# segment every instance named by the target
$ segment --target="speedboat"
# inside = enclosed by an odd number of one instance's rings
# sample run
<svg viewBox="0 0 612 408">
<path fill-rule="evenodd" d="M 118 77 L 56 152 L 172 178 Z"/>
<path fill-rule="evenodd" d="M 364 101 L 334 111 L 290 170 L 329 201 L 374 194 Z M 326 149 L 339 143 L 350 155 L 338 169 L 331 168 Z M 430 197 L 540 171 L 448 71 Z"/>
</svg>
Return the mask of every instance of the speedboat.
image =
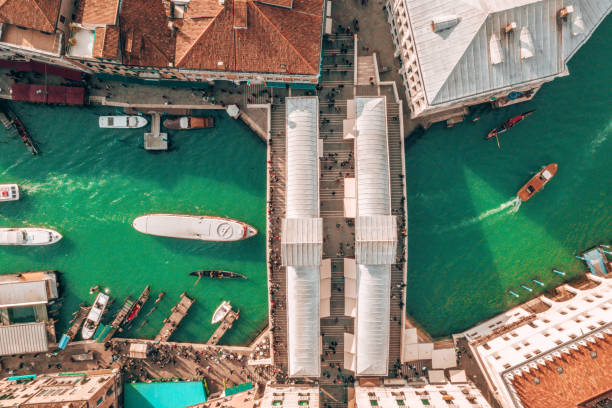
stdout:
<svg viewBox="0 0 612 408">
<path fill-rule="evenodd" d="M 14 201 L 19 200 L 20 196 L 19 187 L 17 184 L 0 184 L 0 202 L 9 201 Z"/>
<path fill-rule="evenodd" d="M 211 324 L 215 324 L 221 322 L 227 315 L 231 310 L 232 308 L 231 304 L 227 301 L 223 301 L 214 312 L 211 322 Z"/>
<path fill-rule="evenodd" d="M 133 227 L 139 232 L 152 235 L 167 237 L 208 241 L 236 241 L 248 238 L 257 234 L 257 230 L 253 227 L 240 221 L 229 218 L 211 216 L 172 214 L 149 214 L 136 218 L 133 222 Z"/>
<path fill-rule="evenodd" d="M 552 178 L 556 174 L 558 166 L 555 162 L 545 167 L 534 176 L 518 191 L 517 195 L 522 201 L 526 201 L 543 188 Z"/>
<path fill-rule="evenodd" d="M 62 235 L 52 229 L 38 228 L 0 228 L 0 245 L 19 245 L 26 246 L 49 245 L 58 242 L 62 237 Z"/>
<path fill-rule="evenodd" d="M 163 122 L 163 126 L 169 129 L 186 130 L 191 129 L 210 128 L 214 127 L 214 118 L 210 117 L 204 117 L 185 116 L 172 119 L 165 119 Z"/>
<path fill-rule="evenodd" d="M 133 115 L 119 115 L 115 116 L 99 116 L 99 128 L 141 128 L 147 125 L 148 122 L 147 119 L 141 116 Z"/>
<path fill-rule="evenodd" d="M 86 319 L 83 327 L 81 332 L 83 340 L 87 340 L 92 338 L 97 328 L 101 321 L 104 310 L 105 310 L 109 300 L 109 296 L 101 292 L 97 296 L 93 305 Z"/>
</svg>

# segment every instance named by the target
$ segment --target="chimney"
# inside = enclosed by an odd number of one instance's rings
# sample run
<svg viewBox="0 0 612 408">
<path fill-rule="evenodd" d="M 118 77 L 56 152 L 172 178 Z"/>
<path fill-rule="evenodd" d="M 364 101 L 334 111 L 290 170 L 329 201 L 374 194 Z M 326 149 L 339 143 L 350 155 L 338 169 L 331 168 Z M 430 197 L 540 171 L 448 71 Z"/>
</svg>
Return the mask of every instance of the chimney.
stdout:
<svg viewBox="0 0 612 408">
<path fill-rule="evenodd" d="M 173 6 L 173 13 L 172 13 L 175 18 L 184 18 L 184 13 L 185 13 L 190 2 L 190 0 L 172 0 Z"/>
<path fill-rule="evenodd" d="M 438 33 L 445 30 L 449 29 L 453 27 L 459 23 L 460 19 L 457 15 L 447 15 L 445 16 L 440 16 L 435 18 L 431 21 L 431 25 L 432 31 Z"/>
<path fill-rule="evenodd" d="M 574 8 L 572 5 L 568 5 L 568 6 L 561 8 L 559 12 L 559 18 L 563 19 L 563 20 L 567 19 L 568 16 L 574 12 Z"/>
<path fill-rule="evenodd" d="M 217 69 L 221 70 L 225 70 L 225 65 L 223 61 L 218 61 L 217 64 Z"/>
</svg>

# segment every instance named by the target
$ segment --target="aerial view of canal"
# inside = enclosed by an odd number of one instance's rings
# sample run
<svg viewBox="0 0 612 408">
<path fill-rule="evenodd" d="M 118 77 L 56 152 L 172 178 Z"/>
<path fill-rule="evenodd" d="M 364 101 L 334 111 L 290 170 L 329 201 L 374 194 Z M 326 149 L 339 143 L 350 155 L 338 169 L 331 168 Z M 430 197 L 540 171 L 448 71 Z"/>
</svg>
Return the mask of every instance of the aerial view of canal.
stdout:
<svg viewBox="0 0 612 408">
<path fill-rule="evenodd" d="M 45 247 L 0 247 L 0 273 L 9 273 L 40 270 L 58 270 L 61 274 L 61 293 L 64 299 L 56 328 L 59 338 L 81 302 L 92 302 L 95 295 L 88 294 L 91 286 L 102 285 L 115 300 L 108 321 L 128 295 L 136 298 L 147 284 L 151 285 L 151 298 L 131 328 L 120 336 L 154 338 L 183 291 L 197 300 L 171 340 L 205 342 L 216 328 L 209 323 L 215 308 L 225 299 L 241 311 L 240 318 L 222 340 L 221 344 L 243 344 L 249 342 L 267 322 L 267 294 L 265 245 L 266 147 L 242 122 L 229 118 L 224 111 L 206 112 L 215 118 L 216 128 L 190 131 L 169 131 L 172 147 L 170 152 L 152 153 L 142 150 L 143 129 L 99 129 L 98 115 L 116 113 L 112 108 L 75 108 L 12 103 L 12 107 L 40 145 L 41 155 L 33 157 L 19 140 L 7 138 L 4 129 L 0 129 L 0 183 L 18 183 L 22 189 L 22 200 L 3 204 L 0 210 L 0 227 L 44 226 L 55 229 L 65 236 L 59 243 Z M 156 237 L 139 233 L 130 226 L 134 217 L 153 212 L 196 214 L 232 217 L 253 225 L 260 231 L 256 237 L 237 242 L 215 243 Z M 188 273 L 201 269 L 218 269 L 234 271 L 248 276 L 248 280 L 216 280 L 203 278 L 198 282 Z M 167 293 L 152 312 L 154 301 L 162 290 Z"/>
<path fill-rule="evenodd" d="M 456 333 L 573 278 L 584 275 L 586 265 L 574 257 L 589 247 L 612 240 L 612 184 L 610 180 L 612 173 L 612 109 L 610 93 L 609 63 L 612 57 L 609 39 L 612 34 L 612 19 L 608 17 L 591 39 L 571 60 L 569 66 L 570 76 L 558 79 L 544 86 L 532 101 L 499 110 L 478 113 L 479 121 L 468 120 L 450 129 L 439 123 L 426 131 L 413 133 L 406 141 L 406 172 L 409 228 L 407 313 L 435 338 Z M 519 207 L 514 199 L 518 191 L 536 172 L 549 163 L 558 163 L 558 173 L 543 190 Z M 494 140 L 482 140 L 487 133 L 510 117 L 532 109 L 536 110 L 531 116 L 500 137 L 500 149 Z M 553 268 L 566 272 L 565 277 L 552 273 Z M 534 279 L 546 285 L 540 287 Z"/>
</svg>

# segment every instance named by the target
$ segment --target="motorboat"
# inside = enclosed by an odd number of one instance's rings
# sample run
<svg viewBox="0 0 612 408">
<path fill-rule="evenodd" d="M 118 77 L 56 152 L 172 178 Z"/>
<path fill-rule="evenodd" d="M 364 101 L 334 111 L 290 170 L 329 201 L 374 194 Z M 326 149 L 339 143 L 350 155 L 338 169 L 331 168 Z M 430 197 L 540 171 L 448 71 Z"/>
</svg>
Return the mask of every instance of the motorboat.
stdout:
<svg viewBox="0 0 612 408">
<path fill-rule="evenodd" d="M 38 228 L 0 228 L 0 245 L 17 245 L 26 246 L 49 245 L 58 242 L 62 237 L 62 235 L 52 229 Z"/>
<path fill-rule="evenodd" d="M 92 307 L 88 314 L 81 332 L 83 340 L 88 340 L 92 338 L 95 332 L 101 321 L 102 317 L 107 305 L 109 300 L 109 296 L 104 293 L 99 292 Z"/>
<path fill-rule="evenodd" d="M 518 191 L 517 195 L 522 201 L 526 201 L 543 188 L 552 178 L 556 174 L 558 166 L 555 162 L 545 167 L 534 176 Z"/>
<path fill-rule="evenodd" d="M 518 123 L 526 118 L 532 114 L 536 110 L 531 110 L 518 115 L 513 117 L 504 122 L 499 128 L 495 128 L 488 133 L 485 139 L 489 139 L 495 137 L 504 132 L 508 130 Z"/>
<path fill-rule="evenodd" d="M 231 303 L 227 301 L 223 301 L 218 307 L 213 314 L 212 321 L 211 319 L 211 324 L 216 324 L 222 321 L 232 309 Z"/>
<path fill-rule="evenodd" d="M 225 279 L 235 279 L 239 278 L 242 279 L 246 279 L 246 276 L 233 272 L 229 271 L 219 270 L 199 270 L 190 273 L 190 276 L 206 277 L 210 278 Z"/>
<path fill-rule="evenodd" d="M 133 227 L 138 231 L 142 233 L 159 236 L 186 239 L 190 239 L 206 241 L 218 241 L 222 242 L 231 241 L 237 241 L 251 237 L 257 234 L 257 230 L 253 227 L 240 221 L 229 218 L 225 218 L 212 216 L 192 215 L 176 214 L 149 214 L 136 218 L 133 222 Z"/>
<path fill-rule="evenodd" d="M 19 200 L 20 196 L 19 186 L 16 184 L 0 184 L 0 202 L 9 201 L 14 201 Z"/>
<path fill-rule="evenodd" d="M 183 117 L 165 119 L 163 122 L 163 126 L 169 129 L 183 130 L 196 129 L 206 128 L 210 128 L 214 127 L 214 117 L 205 117 L 185 116 L 181 116 Z"/>
<path fill-rule="evenodd" d="M 99 116 L 99 128 L 141 128 L 147 125 L 148 121 L 147 119 L 141 116 L 135 115 L 118 115 L 114 116 Z"/>
</svg>

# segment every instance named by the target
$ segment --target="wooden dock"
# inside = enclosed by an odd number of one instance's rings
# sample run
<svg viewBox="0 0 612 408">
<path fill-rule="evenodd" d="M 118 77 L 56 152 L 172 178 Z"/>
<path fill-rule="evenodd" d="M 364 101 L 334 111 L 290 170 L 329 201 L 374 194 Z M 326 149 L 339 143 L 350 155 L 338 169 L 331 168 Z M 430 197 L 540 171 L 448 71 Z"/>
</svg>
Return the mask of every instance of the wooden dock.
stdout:
<svg viewBox="0 0 612 408">
<path fill-rule="evenodd" d="M 209 339 L 206 344 L 209 345 L 216 345 L 227 331 L 232 328 L 233 324 L 239 317 L 240 311 L 236 312 L 234 310 L 230 310 L 225 317 L 219 326 L 212 335 Z"/>
<path fill-rule="evenodd" d="M 155 341 L 160 341 L 164 342 L 168 340 L 177 328 L 181 321 L 186 316 L 189 309 L 195 301 L 195 299 L 191 299 L 184 293 L 181 294 L 181 299 L 177 305 L 172 308 L 172 314 L 168 318 L 164 320 L 164 325 L 158 334 L 155 338 Z"/>
<path fill-rule="evenodd" d="M 121 308 L 113 320 L 110 324 L 111 329 L 104 338 L 104 342 L 110 340 L 123 323 L 125 319 L 128 315 L 132 309 L 135 303 L 134 299 L 129 295 L 125 300 Z"/>
<path fill-rule="evenodd" d="M 91 305 L 86 307 L 81 306 L 76 317 L 74 319 L 71 326 L 66 333 L 66 336 L 73 340 L 76 336 L 79 330 L 91 309 Z"/>
<path fill-rule="evenodd" d="M 161 118 L 159 112 L 152 111 L 148 113 L 152 115 L 151 124 L 152 128 L 150 133 L 144 133 L 144 146 L 145 150 L 168 150 L 168 137 L 167 133 L 161 133 Z"/>
</svg>

